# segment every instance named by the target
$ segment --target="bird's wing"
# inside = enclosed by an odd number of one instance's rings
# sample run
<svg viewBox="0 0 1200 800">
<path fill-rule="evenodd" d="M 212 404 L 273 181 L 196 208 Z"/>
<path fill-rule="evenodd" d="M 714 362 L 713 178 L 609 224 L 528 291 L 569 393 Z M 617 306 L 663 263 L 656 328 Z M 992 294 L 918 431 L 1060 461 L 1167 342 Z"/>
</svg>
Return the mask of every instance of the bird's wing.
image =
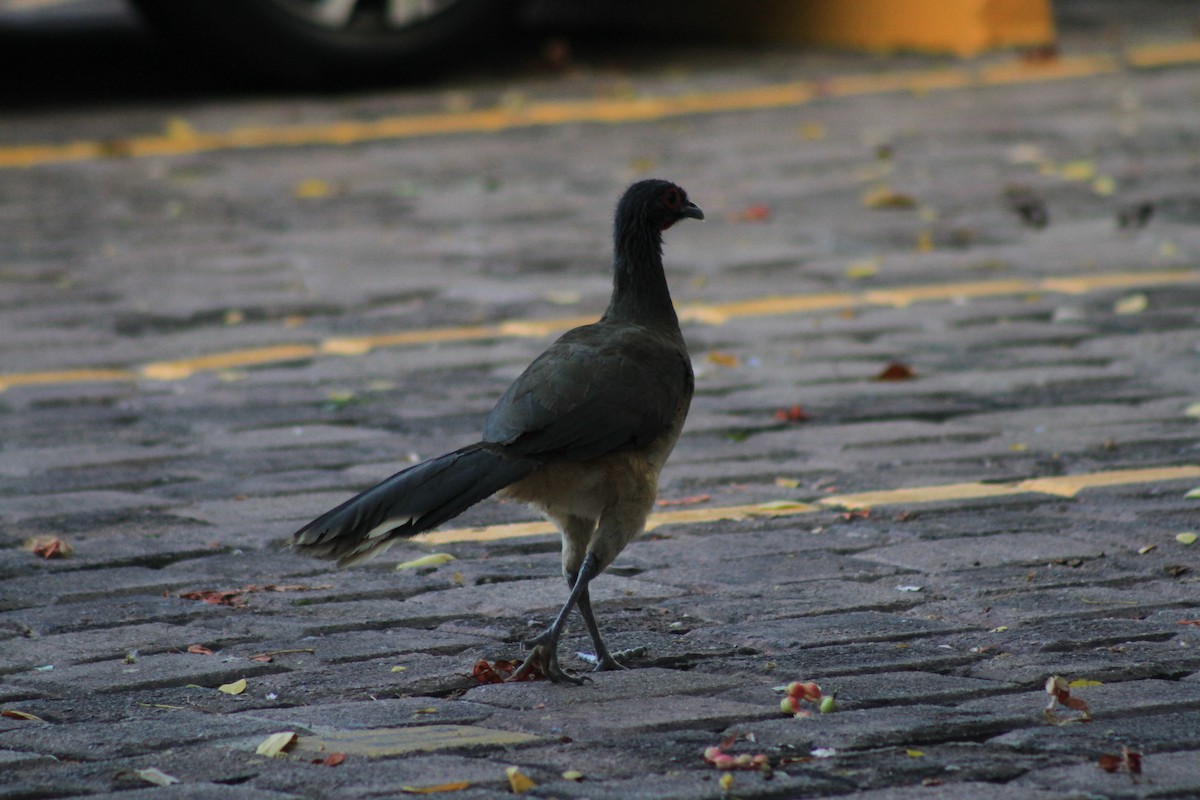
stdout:
<svg viewBox="0 0 1200 800">
<path fill-rule="evenodd" d="M 672 427 L 681 412 L 685 412 L 692 388 L 690 361 L 678 336 L 665 335 L 634 324 L 601 322 L 569 331 L 534 361 L 510 387 L 488 417 L 484 434 L 485 442 L 502 445 L 506 451 L 525 456 L 559 456 L 574 460 L 584 460 L 625 448 L 643 446 Z"/>
</svg>

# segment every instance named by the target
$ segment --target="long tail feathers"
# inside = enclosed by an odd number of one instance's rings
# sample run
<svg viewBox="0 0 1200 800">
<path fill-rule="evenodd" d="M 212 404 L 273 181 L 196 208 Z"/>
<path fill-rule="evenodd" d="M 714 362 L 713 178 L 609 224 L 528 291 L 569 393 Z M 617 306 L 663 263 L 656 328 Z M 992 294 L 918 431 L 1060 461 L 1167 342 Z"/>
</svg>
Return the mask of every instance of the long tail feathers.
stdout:
<svg viewBox="0 0 1200 800">
<path fill-rule="evenodd" d="M 478 445 L 473 445 L 403 470 L 308 523 L 293 535 L 292 547 L 313 557 L 337 560 L 340 566 L 357 563 L 381 552 L 397 540 L 421 533 L 455 517 L 471 506 L 532 472 L 538 466 L 535 461 L 505 457 Z"/>
</svg>

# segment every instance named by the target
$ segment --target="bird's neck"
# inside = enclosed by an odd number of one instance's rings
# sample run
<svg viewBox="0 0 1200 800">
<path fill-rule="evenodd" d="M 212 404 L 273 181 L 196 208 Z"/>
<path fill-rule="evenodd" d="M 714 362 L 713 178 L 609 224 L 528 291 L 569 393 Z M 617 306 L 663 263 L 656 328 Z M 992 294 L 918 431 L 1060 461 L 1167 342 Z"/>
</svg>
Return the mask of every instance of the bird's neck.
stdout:
<svg viewBox="0 0 1200 800">
<path fill-rule="evenodd" d="M 662 263 L 662 232 L 655 229 L 619 230 L 616 234 L 613 290 L 609 306 L 604 315 L 605 320 L 631 322 L 649 327 L 663 327 L 678 330 L 678 320 L 669 291 Z"/>
</svg>

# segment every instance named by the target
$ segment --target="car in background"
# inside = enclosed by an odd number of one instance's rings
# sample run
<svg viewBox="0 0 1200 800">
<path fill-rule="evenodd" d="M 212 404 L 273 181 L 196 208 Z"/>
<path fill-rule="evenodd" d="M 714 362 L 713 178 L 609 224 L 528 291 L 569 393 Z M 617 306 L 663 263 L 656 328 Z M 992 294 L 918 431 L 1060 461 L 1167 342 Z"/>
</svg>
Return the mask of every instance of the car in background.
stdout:
<svg viewBox="0 0 1200 800">
<path fill-rule="evenodd" d="M 513 13 L 515 0 L 128 0 L 150 27 L 197 51 L 203 59 L 230 70 L 273 78 L 288 83 L 319 84 L 354 79 L 424 79 L 491 35 L 496 36 Z"/>
</svg>

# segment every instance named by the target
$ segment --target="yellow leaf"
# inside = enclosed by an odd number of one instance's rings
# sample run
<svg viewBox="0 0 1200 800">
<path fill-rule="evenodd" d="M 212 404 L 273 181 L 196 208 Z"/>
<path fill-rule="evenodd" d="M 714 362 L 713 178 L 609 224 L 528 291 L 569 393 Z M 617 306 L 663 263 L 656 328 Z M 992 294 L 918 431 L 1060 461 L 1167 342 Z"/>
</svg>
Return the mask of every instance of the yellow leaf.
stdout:
<svg viewBox="0 0 1200 800">
<path fill-rule="evenodd" d="M 730 791 L 734 781 L 733 774 L 729 772 L 725 772 L 718 781 L 721 789 L 726 792 Z"/>
<path fill-rule="evenodd" d="M 134 770 L 133 774 L 145 781 L 158 786 L 166 786 L 179 783 L 179 779 L 165 773 L 154 767 L 149 768 Z"/>
<path fill-rule="evenodd" d="M 412 569 L 425 567 L 438 566 L 456 559 L 453 555 L 446 553 L 433 553 L 413 560 L 397 564 L 395 568 L 397 570 Z"/>
<path fill-rule="evenodd" d="M 1029 450 L 1029 445 L 1022 443 L 1014 443 L 1009 446 L 1010 451 L 1015 452 L 1025 452 Z"/>
<path fill-rule="evenodd" d="M 247 680 L 243 678 L 233 682 L 221 685 L 218 687 L 218 691 L 231 695 L 238 695 L 244 692 L 247 687 Z"/>
<path fill-rule="evenodd" d="M 885 184 L 879 184 L 866 190 L 861 197 L 861 202 L 865 207 L 875 209 L 910 209 L 916 207 L 916 201 L 909 195 L 895 191 L 889 186 Z"/>
<path fill-rule="evenodd" d="M 1111 196 L 1115 191 L 1116 186 L 1115 181 L 1111 176 L 1098 176 L 1092 182 L 1092 189 L 1097 195 L 1104 196 Z"/>
<path fill-rule="evenodd" d="M 846 269 L 845 273 L 846 277 L 855 280 L 869 278 L 874 276 L 878 273 L 879 267 L 879 259 L 868 259 L 851 263 Z"/>
<path fill-rule="evenodd" d="M 266 740 L 259 744 L 256 750 L 256 754 L 271 757 L 278 757 L 289 747 L 296 741 L 297 736 L 294 732 L 288 731 L 271 734 Z"/>
<path fill-rule="evenodd" d="M 803 139 L 811 141 L 815 141 L 824 139 L 826 135 L 826 131 L 824 125 L 818 122 L 809 122 L 801 125 L 799 129 L 799 136 Z"/>
<path fill-rule="evenodd" d="M 331 194 L 333 190 L 331 185 L 326 181 L 318 179 L 307 179 L 297 182 L 294 188 L 294 194 L 297 199 L 311 199 L 325 197 Z"/>
<path fill-rule="evenodd" d="M 1008 630 L 1008 626 L 999 626 L 990 630 L 989 632 L 1004 632 Z"/>
<path fill-rule="evenodd" d="M 1079 181 L 1085 181 L 1093 179 L 1096 174 L 1094 161 L 1086 160 L 1077 160 L 1062 164 L 1059 170 L 1059 174 L 1066 180 Z"/>
<path fill-rule="evenodd" d="M 906 749 L 906 753 L 909 757 L 914 758 L 921 758 L 925 756 L 925 754 L 923 751 L 916 749 Z"/>
<path fill-rule="evenodd" d="M 775 486 L 782 488 L 794 489 L 799 487 L 799 481 L 796 479 L 784 477 L 777 477 L 774 482 Z"/>
<path fill-rule="evenodd" d="M 0 712 L 0 717 L 30 721 L 43 722 L 47 721 L 33 714 L 15 709 L 5 709 Z"/>
<path fill-rule="evenodd" d="M 536 785 L 532 780 L 522 773 L 518 766 L 511 766 L 506 769 L 506 775 L 508 779 L 511 791 L 516 794 L 522 794 L 535 787 Z"/>
<path fill-rule="evenodd" d="M 467 781 L 456 781 L 424 787 L 402 786 L 401 791 L 407 794 L 423 795 L 439 793 L 460 791 L 468 788 L 472 785 Z"/>
<path fill-rule="evenodd" d="M 1200 402 L 1190 404 L 1184 411 L 1185 416 L 1196 418 L 1200 418 Z"/>
<path fill-rule="evenodd" d="M 566 780 L 579 782 L 583 780 L 584 774 L 577 770 L 567 770 L 562 773 L 561 777 Z"/>
<path fill-rule="evenodd" d="M 740 365 L 740 360 L 736 355 L 719 351 L 710 351 L 706 357 L 709 362 L 723 367 L 732 368 Z"/>
<path fill-rule="evenodd" d="M 409 669 L 405 666 L 393 666 L 390 671 L 394 673 L 403 672 Z"/>
<path fill-rule="evenodd" d="M 1077 679 L 1069 682 L 1068 687 L 1072 689 L 1092 687 L 1093 686 L 1100 686 L 1104 684 L 1099 681 L 1087 679 Z"/>
<path fill-rule="evenodd" d="M 777 500 L 775 501 L 770 501 L 758 504 L 756 508 L 764 511 L 783 510 L 794 508 L 802 508 L 807 505 L 798 501 L 784 500 Z"/>
<path fill-rule="evenodd" d="M 1147 296 L 1143 293 L 1135 293 L 1122 298 L 1115 303 L 1113 307 L 1114 314 L 1127 315 L 1141 313 L 1147 308 L 1148 302 Z"/>
<path fill-rule="evenodd" d="M 1183 532 L 1176 534 L 1175 538 L 1178 543 L 1185 545 L 1189 545 L 1194 544 L 1197 540 L 1197 534 L 1193 532 Z"/>
</svg>

